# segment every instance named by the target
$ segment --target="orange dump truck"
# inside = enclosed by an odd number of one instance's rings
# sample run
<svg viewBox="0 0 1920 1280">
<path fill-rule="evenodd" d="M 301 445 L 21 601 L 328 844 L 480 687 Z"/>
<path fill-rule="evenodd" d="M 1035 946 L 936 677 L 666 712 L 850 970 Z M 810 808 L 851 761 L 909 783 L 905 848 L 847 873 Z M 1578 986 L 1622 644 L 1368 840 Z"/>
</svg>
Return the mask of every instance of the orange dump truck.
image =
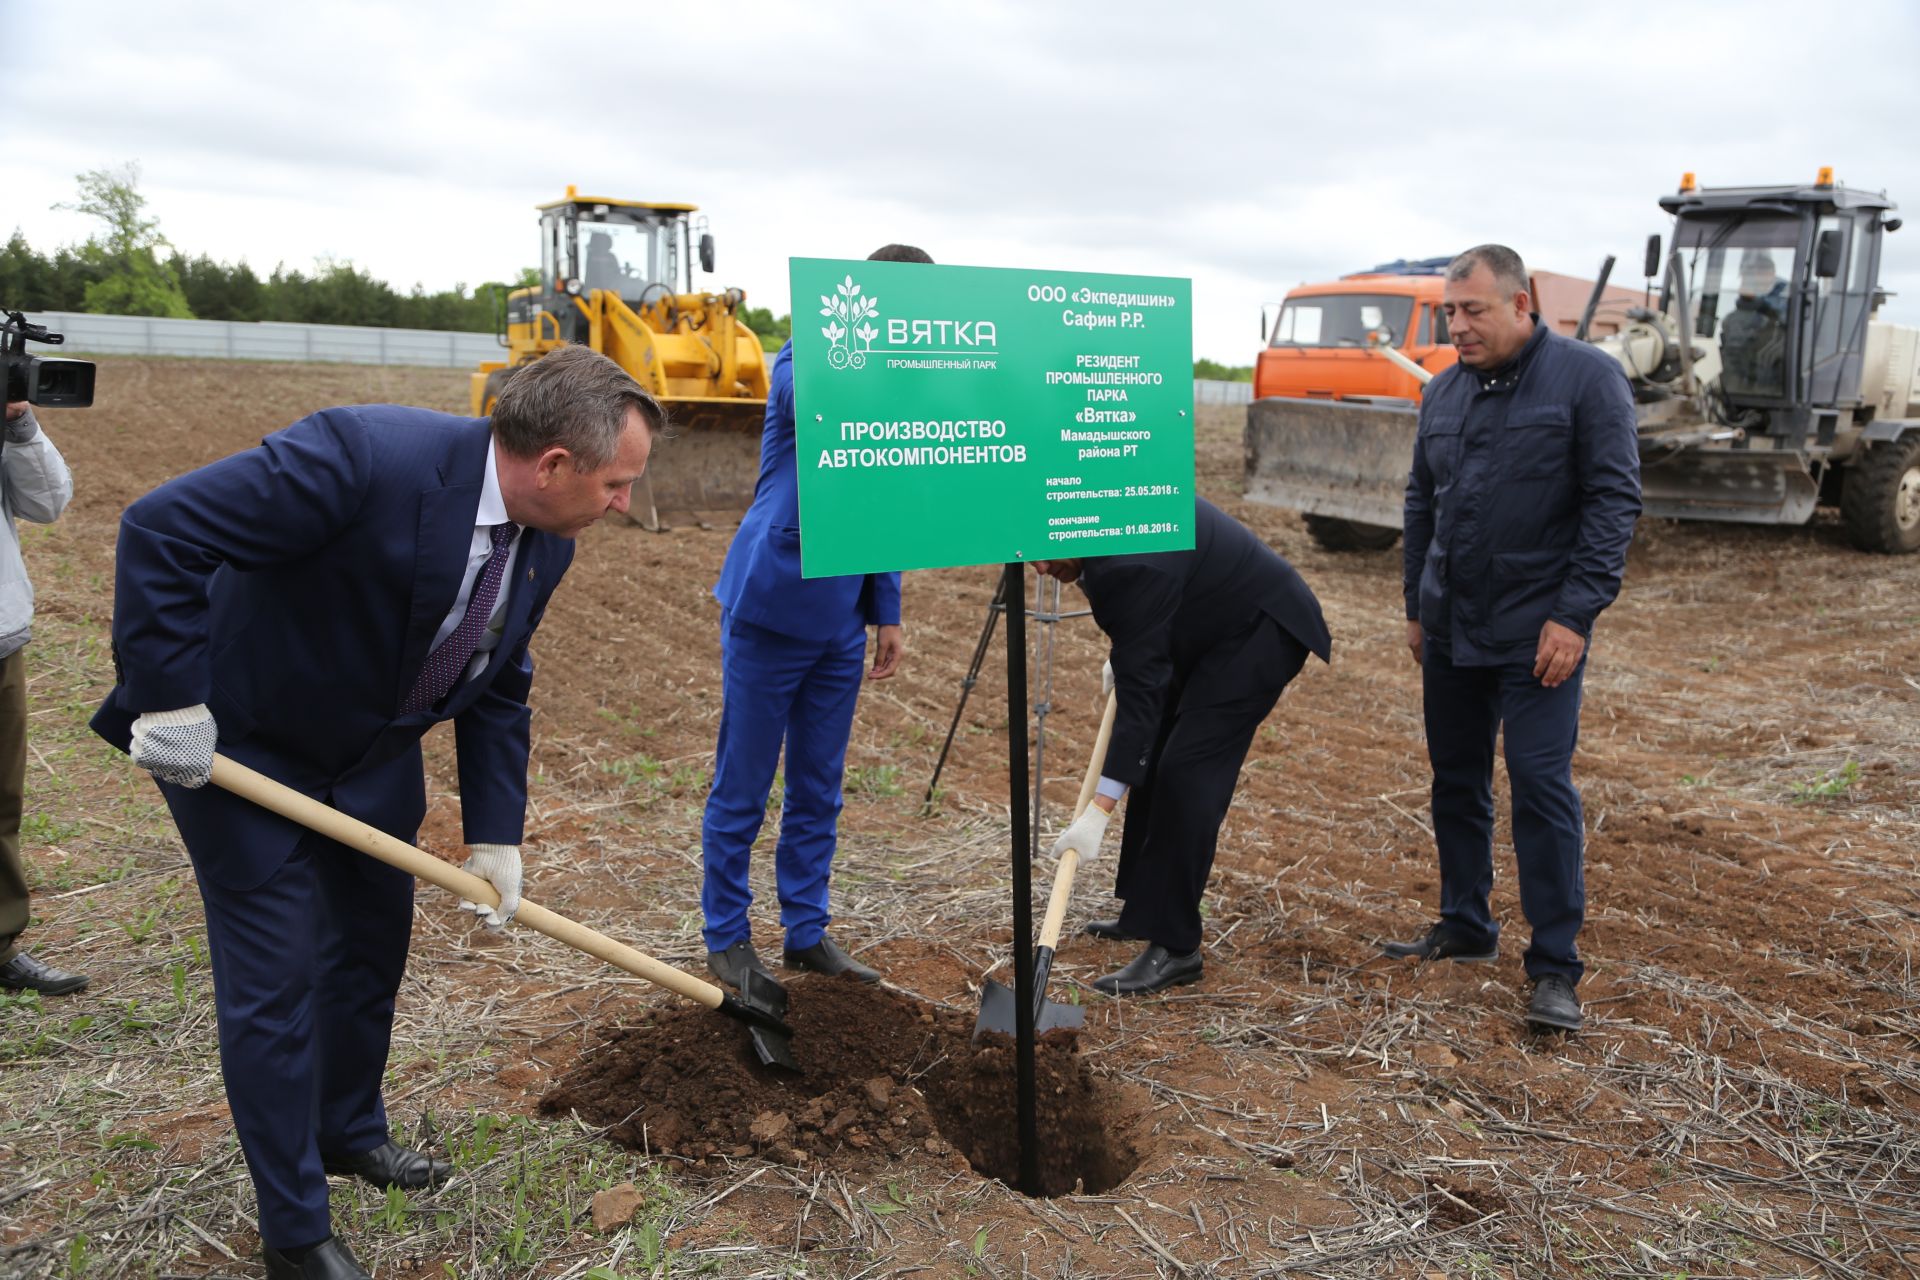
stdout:
<svg viewBox="0 0 1920 1280">
<path fill-rule="evenodd" d="M 1368 347 L 1380 339 L 1434 375 L 1456 362 L 1440 307 L 1447 258 L 1417 261 L 1398 261 L 1324 283 L 1302 284 L 1288 293 L 1270 327 L 1263 324 L 1267 344 L 1257 357 L 1253 396 L 1305 399 L 1418 402 L 1420 381 Z M 1593 289 L 1593 282 L 1551 272 L 1534 272 L 1532 293 L 1543 320 L 1562 333 L 1573 335 Z M 1589 328 L 1589 337 L 1600 338 L 1616 332 L 1625 324 L 1624 307 L 1643 303 L 1643 291 L 1608 286 Z"/>
</svg>

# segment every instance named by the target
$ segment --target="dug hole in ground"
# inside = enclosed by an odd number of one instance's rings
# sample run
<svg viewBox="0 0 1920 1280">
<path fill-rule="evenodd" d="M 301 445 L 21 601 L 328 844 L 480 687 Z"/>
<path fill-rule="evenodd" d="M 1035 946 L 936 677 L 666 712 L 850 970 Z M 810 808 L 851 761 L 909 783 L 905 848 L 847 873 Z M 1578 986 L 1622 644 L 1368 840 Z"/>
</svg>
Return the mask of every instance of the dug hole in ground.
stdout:
<svg viewBox="0 0 1920 1280">
<path fill-rule="evenodd" d="M 909 574 L 902 675 L 864 689 L 850 753 L 832 932 L 899 990 L 791 983 L 804 1079 L 773 1095 L 739 1062 L 741 1028 L 522 930 L 496 941 L 433 890 L 421 890 L 386 1087 L 397 1136 L 451 1156 L 460 1176 L 443 1191 L 399 1197 L 336 1182 L 334 1221 L 381 1276 L 1033 1276 L 1894 1276 L 1920 1269 L 1920 994 L 1911 965 L 1920 913 L 1920 560 L 1853 553 L 1830 518 L 1794 530 L 1644 522 L 1592 653 L 1577 768 L 1588 816 L 1587 1030 L 1573 1039 L 1531 1036 L 1505 812 L 1497 836 L 1495 910 L 1507 929 L 1496 965 L 1408 967 L 1378 959 L 1379 941 L 1420 933 L 1436 903 L 1417 672 L 1404 652 L 1398 550 L 1337 554 L 1315 548 L 1296 515 L 1240 501 L 1240 414 L 1201 407 L 1198 486 L 1291 559 L 1322 598 L 1336 642 L 1333 666 L 1309 665 L 1260 732 L 1242 777 L 1207 903 L 1206 981 L 1145 1001 L 1108 1001 L 1087 986 L 1135 950 L 1078 936 L 1085 918 L 1110 911 L 1107 862 L 1082 870 L 1049 993 L 1085 1005 L 1088 1024 L 1041 1095 L 1041 1123 L 1087 1152 L 1061 1166 L 1062 1194 L 1028 1199 L 975 1168 L 1004 1169 L 989 1140 L 1012 1131 L 986 1109 L 1011 1070 L 968 1053 L 981 979 L 1009 968 L 1005 692 L 998 650 L 974 690 L 933 817 L 918 808 L 999 572 L 990 568 Z M 396 400 L 465 412 L 464 372 L 106 359 L 95 409 L 43 416 L 74 469 L 78 495 L 59 524 L 20 527 L 40 606 L 28 660 L 30 727 L 25 841 L 35 895 L 34 952 L 95 977 L 85 996 L 0 1009 L 0 1275 L 259 1275 L 250 1191 L 220 1090 L 203 922 L 190 868 L 152 785 L 84 729 L 112 677 L 106 639 L 118 513 L 154 485 L 331 403 Z M 536 901 L 699 974 L 699 825 L 720 704 L 714 582 L 730 531 L 590 529 L 537 637 L 527 891 Z M 1057 629 L 1045 825 L 1064 823 L 1098 721 L 1101 642 L 1085 619 Z M 429 737 L 429 851 L 462 857 L 451 733 Z M 781 945 L 770 866 L 777 802 L 755 863 L 755 939 L 765 955 Z M 631 1183 L 630 1213 L 597 1229 L 594 1197 Z"/>
</svg>

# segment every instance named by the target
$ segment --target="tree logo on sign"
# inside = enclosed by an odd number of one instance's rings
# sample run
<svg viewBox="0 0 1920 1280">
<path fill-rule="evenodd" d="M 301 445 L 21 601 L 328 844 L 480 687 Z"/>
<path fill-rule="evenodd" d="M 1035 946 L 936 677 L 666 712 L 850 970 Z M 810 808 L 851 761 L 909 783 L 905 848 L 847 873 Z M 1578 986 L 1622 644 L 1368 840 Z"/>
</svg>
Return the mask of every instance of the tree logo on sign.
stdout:
<svg viewBox="0 0 1920 1280">
<path fill-rule="evenodd" d="M 863 295 L 862 288 L 848 275 L 836 288 L 836 296 L 821 295 L 821 315 L 829 319 L 821 332 L 832 344 L 828 353 L 829 364 L 835 368 L 863 368 L 873 341 L 880 331 L 868 321 L 879 312 L 877 299 L 870 295 Z"/>
</svg>

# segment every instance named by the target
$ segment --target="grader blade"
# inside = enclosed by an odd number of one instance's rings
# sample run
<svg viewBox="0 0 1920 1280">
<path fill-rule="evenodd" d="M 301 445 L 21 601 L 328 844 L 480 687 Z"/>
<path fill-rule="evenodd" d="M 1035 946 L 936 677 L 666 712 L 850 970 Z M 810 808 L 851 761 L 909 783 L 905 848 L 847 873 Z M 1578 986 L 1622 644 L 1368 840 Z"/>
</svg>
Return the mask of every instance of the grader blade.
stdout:
<svg viewBox="0 0 1920 1280">
<path fill-rule="evenodd" d="M 1803 524 L 1812 518 L 1818 504 L 1820 487 L 1800 451 L 1726 448 L 1660 449 L 1661 436 L 1641 435 L 1643 515 L 1649 517 L 1761 524 Z"/>
<path fill-rule="evenodd" d="M 662 399 L 669 421 L 669 435 L 656 441 L 640 483 L 635 486 L 628 518 L 653 532 L 679 525 L 736 522 L 751 504 L 759 471 L 761 437 L 765 414 L 764 399 L 679 397 Z"/>
<path fill-rule="evenodd" d="M 1386 529 L 1399 529 L 1418 420 L 1416 406 L 1386 406 L 1322 400 L 1264 398 L 1249 405 L 1245 439 L 1245 495 L 1254 501 Z"/>
</svg>

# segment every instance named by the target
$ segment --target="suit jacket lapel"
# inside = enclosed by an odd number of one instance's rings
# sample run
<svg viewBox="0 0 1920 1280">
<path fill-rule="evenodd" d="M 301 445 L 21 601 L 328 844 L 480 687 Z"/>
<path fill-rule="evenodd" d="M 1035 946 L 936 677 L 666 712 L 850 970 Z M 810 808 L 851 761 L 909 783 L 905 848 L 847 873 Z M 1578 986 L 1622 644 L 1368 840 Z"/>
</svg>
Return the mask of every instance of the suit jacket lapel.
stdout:
<svg viewBox="0 0 1920 1280">
<path fill-rule="evenodd" d="M 512 582 L 503 585 L 507 598 L 498 653 L 510 654 L 525 636 L 532 602 L 542 587 L 542 582 L 549 570 L 544 552 L 548 535 L 532 529 L 522 531 Z"/>
<path fill-rule="evenodd" d="M 438 469 L 439 487 L 425 488 L 421 495 L 413 592 L 394 700 L 396 710 L 407 695 L 425 662 L 434 634 L 453 606 L 464 576 L 477 514 L 490 427 L 484 419 L 462 433 Z"/>
</svg>

